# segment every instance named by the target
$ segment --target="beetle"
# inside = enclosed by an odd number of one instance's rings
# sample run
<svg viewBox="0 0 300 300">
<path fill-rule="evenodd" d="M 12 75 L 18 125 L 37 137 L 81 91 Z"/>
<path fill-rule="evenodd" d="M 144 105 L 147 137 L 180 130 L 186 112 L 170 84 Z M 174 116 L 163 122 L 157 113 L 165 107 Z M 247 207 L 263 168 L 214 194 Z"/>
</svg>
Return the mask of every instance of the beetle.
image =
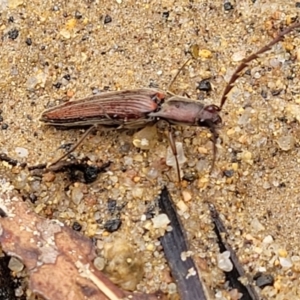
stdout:
<svg viewBox="0 0 300 300">
<path fill-rule="evenodd" d="M 68 127 L 81 126 L 91 126 L 76 144 L 64 155 L 52 163 L 52 165 L 64 158 L 78 146 L 95 126 L 99 125 L 106 126 L 111 126 L 119 128 L 140 128 L 149 124 L 153 124 L 162 119 L 166 121 L 170 124 L 178 124 L 182 125 L 207 127 L 212 133 L 214 144 L 214 149 L 213 166 L 216 154 L 216 143 L 217 133 L 216 128 L 222 121 L 220 113 L 229 93 L 233 87 L 235 82 L 240 76 L 241 71 L 246 68 L 251 61 L 259 57 L 259 55 L 271 49 L 271 47 L 283 39 L 285 35 L 300 26 L 300 22 L 296 22 L 279 33 L 276 37 L 268 44 L 242 61 L 233 74 L 224 90 L 219 106 L 213 104 L 209 105 L 205 105 L 199 101 L 197 101 L 170 93 L 150 88 L 100 93 L 100 94 L 73 101 L 45 110 L 39 120 L 48 125 L 56 125 Z M 172 136 L 169 139 L 175 157 L 179 179 L 180 181 L 179 167 L 176 155 L 176 148 Z M 180 69 L 173 80 L 174 81 L 178 74 L 190 59 L 188 59 Z"/>
</svg>

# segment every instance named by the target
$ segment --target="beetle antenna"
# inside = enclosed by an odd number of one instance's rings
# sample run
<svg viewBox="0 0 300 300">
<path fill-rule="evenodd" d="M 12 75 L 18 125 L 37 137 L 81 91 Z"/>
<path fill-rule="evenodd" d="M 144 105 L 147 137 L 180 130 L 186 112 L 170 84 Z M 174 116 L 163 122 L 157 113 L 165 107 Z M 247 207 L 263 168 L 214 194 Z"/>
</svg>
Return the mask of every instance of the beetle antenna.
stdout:
<svg viewBox="0 0 300 300">
<path fill-rule="evenodd" d="M 221 110 L 226 101 L 229 93 L 232 89 L 234 86 L 236 80 L 241 76 L 240 73 L 244 68 L 246 68 L 251 61 L 258 58 L 260 54 L 261 54 L 271 49 L 273 45 L 283 40 L 284 36 L 294 30 L 295 28 L 300 27 L 300 22 L 297 22 L 292 25 L 284 30 L 278 33 L 277 37 L 273 39 L 270 43 L 263 47 L 255 53 L 244 59 L 235 71 L 229 81 L 223 93 L 220 104 L 220 106 Z"/>
<path fill-rule="evenodd" d="M 188 58 L 185 62 L 178 70 L 176 74 L 171 81 L 171 82 L 168 87 L 167 92 L 170 94 L 174 95 L 175 94 L 171 91 L 171 87 L 174 83 L 180 73 L 183 69 L 192 59 L 193 58 Z"/>
</svg>

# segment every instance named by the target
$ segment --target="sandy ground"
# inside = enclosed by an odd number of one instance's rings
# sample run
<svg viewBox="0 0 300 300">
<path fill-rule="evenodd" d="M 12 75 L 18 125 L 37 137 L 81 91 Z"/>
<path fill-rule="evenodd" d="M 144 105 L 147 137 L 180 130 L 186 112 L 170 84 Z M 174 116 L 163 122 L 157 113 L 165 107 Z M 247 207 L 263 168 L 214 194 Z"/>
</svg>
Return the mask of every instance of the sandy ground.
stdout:
<svg viewBox="0 0 300 300">
<path fill-rule="evenodd" d="M 258 291 L 263 299 L 300 299 L 299 194 L 299 130 L 300 92 L 299 87 L 300 33 L 293 32 L 259 59 L 251 63 L 246 73 L 237 83 L 221 113 L 223 124 L 219 131 L 217 160 L 213 173 L 208 174 L 212 156 L 209 133 L 201 128 L 176 127 L 176 140 L 182 142 L 187 162 L 183 167 L 184 173 L 195 179 L 190 182 L 185 181 L 178 187 L 175 171 L 164 166 L 168 141 L 160 130 L 152 150 L 141 151 L 132 145 L 133 135 L 127 132 L 107 131 L 91 135 L 76 152 L 77 157 L 88 156 L 91 161 L 113 161 L 108 173 L 100 174 L 97 181 L 89 185 L 73 184 L 68 191 L 63 190 L 69 183 L 66 174 L 38 178 L 19 168 L 12 168 L 5 163 L 0 164 L 1 176 L 10 180 L 23 196 L 36 198 L 34 209 L 42 215 L 59 219 L 71 225 L 76 221 L 82 224 L 84 233 L 101 241 L 114 240 L 120 233 L 145 258 L 145 277 L 136 289 L 141 291 L 170 290 L 166 274 L 168 269 L 156 235 L 146 229 L 146 221 L 141 217 L 154 202 L 163 185 L 168 187 L 176 203 L 182 200 L 181 192 L 185 191 L 185 210 L 180 212 L 194 255 L 205 260 L 207 265 L 207 284 L 214 295 L 224 290 L 224 278 L 217 266 L 218 250 L 208 211 L 207 201 L 214 203 L 220 213 L 229 232 L 229 242 L 236 251 L 250 278 L 259 271 L 274 276 L 275 284 Z M 299 12 L 295 1 L 242 1 L 232 2 L 233 9 L 225 12 L 222 1 L 41 1 L 6 0 L 0 2 L 1 20 L 0 101 L 1 105 L 0 152 L 29 165 L 47 162 L 61 154 L 63 150 L 57 150 L 62 144 L 76 141 L 83 132 L 74 129 L 63 131 L 41 125 L 37 119 L 45 108 L 59 103 L 61 99 L 77 99 L 105 89 L 114 90 L 132 89 L 156 85 L 165 91 L 176 72 L 189 56 L 186 51 L 196 43 L 202 51 L 199 59 L 188 65 L 173 86 L 173 92 L 180 94 L 186 93 L 193 98 L 209 98 L 208 101 L 218 105 L 226 82 L 241 59 L 267 44 L 281 27 L 289 25 Z M 122 226 L 118 232 L 107 235 L 102 224 L 109 219 L 106 208 L 108 198 L 117 200 L 118 205 L 127 204 L 121 212 Z M 214 90 L 208 95 L 196 90 L 197 82 L 209 77 Z M 77 200 L 78 189 L 83 192 L 83 196 Z M 153 169 L 159 170 L 153 177 Z"/>
</svg>

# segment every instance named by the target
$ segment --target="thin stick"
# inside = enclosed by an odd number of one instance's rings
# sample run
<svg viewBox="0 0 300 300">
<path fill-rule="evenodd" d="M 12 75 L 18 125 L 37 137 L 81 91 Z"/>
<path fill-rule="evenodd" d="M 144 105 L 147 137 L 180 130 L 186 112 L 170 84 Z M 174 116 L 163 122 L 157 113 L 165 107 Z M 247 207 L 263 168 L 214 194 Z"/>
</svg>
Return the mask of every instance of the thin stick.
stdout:
<svg viewBox="0 0 300 300">
<path fill-rule="evenodd" d="M 74 146 L 72 146 L 70 150 L 66 153 L 57 159 L 49 165 L 46 167 L 48 168 L 56 164 L 60 161 L 66 157 L 78 147 L 90 133 L 93 130 L 97 127 L 97 125 L 93 125 L 87 130 L 77 142 Z"/>
<path fill-rule="evenodd" d="M 221 110 L 226 101 L 229 93 L 232 89 L 234 86 L 235 81 L 240 77 L 240 72 L 245 68 L 246 68 L 251 61 L 258 58 L 260 54 L 261 54 L 269 50 L 277 43 L 283 40 L 284 36 L 294 30 L 295 28 L 300 27 L 300 22 L 297 22 L 292 25 L 281 32 L 278 33 L 277 37 L 270 42 L 270 43 L 263 47 L 255 53 L 244 59 L 235 71 L 229 81 L 223 93 L 220 104 L 220 108 Z"/>
</svg>

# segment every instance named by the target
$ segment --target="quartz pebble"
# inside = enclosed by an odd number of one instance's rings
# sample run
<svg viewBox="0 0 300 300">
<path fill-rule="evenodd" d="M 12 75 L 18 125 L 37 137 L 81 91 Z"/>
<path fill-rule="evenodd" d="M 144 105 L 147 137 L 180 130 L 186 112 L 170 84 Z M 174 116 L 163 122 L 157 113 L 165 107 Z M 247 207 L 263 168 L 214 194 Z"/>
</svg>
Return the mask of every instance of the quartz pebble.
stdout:
<svg viewBox="0 0 300 300">
<path fill-rule="evenodd" d="M 95 261 L 93 262 L 95 267 L 100 271 L 102 271 L 105 267 L 105 259 L 101 257 L 97 257 L 93 260 Z"/>
<path fill-rule="evenodd" d="M 9 269 L 15 272 L 19 272 L 23 270 L 24 266 L 22 262 L 18 259 L 15 257 L 11 257 L 11 258 L 8 265 Z"/>
<path fill-rule="evenodd" d="M 153 227 L 156 228 L 166 228 L 167 226 L 170 222 L 170 221 L 167 215 L 165 214 L 160 214 L 158 215 L 153 218 L 152 219 Z"/>
<path fill-rule="evenodd" d="M 292 135 L 288 134 L 288 135 L 283 136 L 277 139 L 277 142 L 280 148 L 284 151 L 288 151 L 294 148 L 295 142 L 294 137 Z"/>
<path fill-rule="evenodd" d="M 258 232 L 261 231 L 265 230 L 265 227 L 261 224 L 257 218 L 254 218 L 251 222 L 251 226 L 254 230 Z"/>
<path fill-rule="evenodd" d="M 279 261 L 281 266 L 284 268 L 291 268 L 293 265 L 292 260 L 291 262 L 290 258 L 286 257 L 279 257 Z"/>
<path fill-rule="evenodd" d="M 263 243 L 266 244 L 272 244 L 270 243 L 274 242 L 274 240 L 272 236 L 270 235 L 267 236 L 263 239 Z"/>
<path fill-rule="evenodd" d="M 180 170 L 181 178 L 182 176 L 182 172 L 181 167 L 187 160 L 186 156 L 184 155 L 183 146 L 181 142 L 176 142 L 177 157 Z M 169 146 L 167 150 L 166 163 L 167 165 L 173 167 L 175 170 L 176 168 L 176 162 L 175 157 L 173 153 L 172 148 Z"/>
<path fill-rule="evenodd" d="M 82 189 L 78 187 L 74 187 L 72 190 L 71 197 L 74 204 L 78 205 L 81 201 L 83 198 L 83 194 L 81 190 Z"/>
<path fill-rule="evenodd" d="M 230 272 L 233 268 L 233 265 L 230 259 L 230 253 L 231 252 L 227 251 L 222 252 L 224 253 L 218 254 L 217 261 L 218 267 L 222 270 L 226 272 Z"/>
</svg>

